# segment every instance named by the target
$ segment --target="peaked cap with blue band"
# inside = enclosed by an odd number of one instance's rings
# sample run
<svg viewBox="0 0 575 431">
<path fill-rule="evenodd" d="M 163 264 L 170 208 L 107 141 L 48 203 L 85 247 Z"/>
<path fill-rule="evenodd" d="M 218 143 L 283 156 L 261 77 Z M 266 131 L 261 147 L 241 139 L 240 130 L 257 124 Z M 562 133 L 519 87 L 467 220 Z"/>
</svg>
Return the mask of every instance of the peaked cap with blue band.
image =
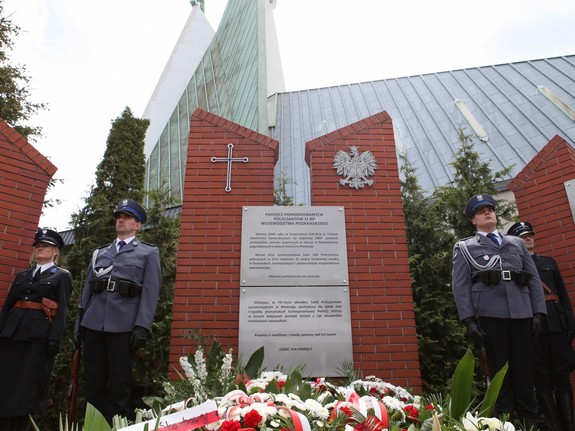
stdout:
<svg viewBox="0 0 575 431">
<path fill-rule="evenodd" d="M 124 199 L 117 205 L 114 212 L 114 216 L 116 216 L 120 213 L 125 213 L 133 216 L 141 223 L 145 223 L 147 219 L 147 215 L 145 210 L 140 204 L 133 200 L 129 199 Z"/>
<path fill-rule="evenodd" d="M 480 208 L 484 206 L 490 206 L 494 211 L 496 207 L 495 200 L 490 195 L 486 194 L 479 194 L 474 196 L 469 199 L 466 205 L 465 212 L 466 217 L 470 220 L 472 219 L 476 211 Z"/>
</svg>

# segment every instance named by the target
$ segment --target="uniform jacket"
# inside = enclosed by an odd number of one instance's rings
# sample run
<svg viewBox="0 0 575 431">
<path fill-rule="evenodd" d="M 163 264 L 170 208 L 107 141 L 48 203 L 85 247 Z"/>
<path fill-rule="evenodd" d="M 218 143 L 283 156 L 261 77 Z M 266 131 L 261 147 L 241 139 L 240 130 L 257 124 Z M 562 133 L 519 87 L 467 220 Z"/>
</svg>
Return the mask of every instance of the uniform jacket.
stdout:
<svg viewBox="0 0 575 431">
<path fill-rule="evenodd" d="M 153 320 L 162 283 L 159 252 L 158 248 L 135 238 L 117 253 L 115 242 L 103 247 L 98 250 L 95 265 L 91 262 L 88 268 L 88 273 L 81 297 L 81 307 L 84 311 L 81 326 L 97 331 L 112 332 L 131 332 L 136 325 L 151 330 Z M 101 277 L 107 278 L 127 280 L 140 284 L 142 288 L 141 295 L 132 297 L 124 296 L 117 292 L 110 292 L 104 291 L 97 294 L 92 294 L 90 281 L 97 277 L 94 269 L 108 268 L 112 266 L 111 271 Z"/>
<path fill-rule="evenodd" d="M 491 257 L 498 254 L 501 258 L 501 267 L 493 270 L 527 271 L 533 275 L 527 286 L 520 286 L 514 281 L 500 281 L 495 285 L 488 285 L 481 281 L 472 282 L 472 278 L 479 270 L 468 263 L 462 253 L 460 243 L 456 243 L 453 253 L 452 288 L 460 320 L 474 316 L 519 319 L 532 317 L 534 313 L 546 313 L 543 289 L 535 265 L 522 240 L 518 237 L 510 236 L 499 233 L 502 240 L 500 248 L 478 232 L 475 236 L 460 240 L 465 243 L 472 258 L 478 265 L 485 266 Z"/>
<path fill-rule="evenodd" d="M 34 269 L 29 269 L 17 274 L 10 288 L 0 315 L 0 337 L 4 337 L 19 341 L 60 341 L 63 335 L 68 314 L 72 280 L 71 274 L 67 270 L 54 266 L 41 273 L 40 279 L 36 281 L 32 280 Z M 15 302 L 21 300 L 39 302 L 43 296 L 58 303 L 58 310 L 51 324 L 43 310 L 14 308 Z"/>
<path fill-rule="evenodd" d="M 564 281 L 554 258 L 537 254 L 531 255 L 534 261 L 541 280 L 553 293 L 559 297 L 559 301 L 546 301 L 547 313 L 547 317 L 543 331 L 552 332 L 558 332 L 575 331 L 575 322 L 572 308 Z"/>
</svg>

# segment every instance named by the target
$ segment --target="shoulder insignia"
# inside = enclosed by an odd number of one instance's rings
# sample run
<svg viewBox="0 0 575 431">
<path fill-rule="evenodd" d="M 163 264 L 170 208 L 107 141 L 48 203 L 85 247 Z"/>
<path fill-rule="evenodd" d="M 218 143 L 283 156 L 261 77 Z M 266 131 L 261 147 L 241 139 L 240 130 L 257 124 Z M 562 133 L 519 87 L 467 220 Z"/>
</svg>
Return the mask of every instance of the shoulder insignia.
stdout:
<svg viewBox="0 0 575 431">
<path fill-rule="evenodd" d="M 140 241 L 141 243 L 152 247 L 157 247 L 152 243 L 151 243 L 144 241 Z"/>
</svg>

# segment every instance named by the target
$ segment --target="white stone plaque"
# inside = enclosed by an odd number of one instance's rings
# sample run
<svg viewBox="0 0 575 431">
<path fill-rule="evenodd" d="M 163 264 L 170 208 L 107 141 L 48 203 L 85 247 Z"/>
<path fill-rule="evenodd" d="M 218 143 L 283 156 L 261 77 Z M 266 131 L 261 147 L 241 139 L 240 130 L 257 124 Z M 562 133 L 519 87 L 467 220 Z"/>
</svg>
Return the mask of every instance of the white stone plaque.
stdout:
<svg viewBox="0 0 575 431">
<path fill-rule="evenodd" d="M 256 207 L 243 207 L 241 259 L 241 286 L 345 286 L 349 285 L 348 272 L 345 221 L 344 207 L 305 207 L 301 206 L 287 207 L 274 206 L 270 207 Z"/>
<path fill-rule="evenodd" d="M 264 367 L 270 370 L 280 366 L 286 372 L 295 367 L 305 365 L 304 373 L 308 376 L 338 376 L 343 362 L 352 363 L 353 358 L 345 222 L 345 213 L 342 207 L 275 207 L 244 207 L 242 221 L 241 278 L 239 337 L 239 352 L 246 360 L 255 351 L 264 345 Z"/>
<path fill-rule="evenodd" d="M 268 370 L 276 370 L 278 365 L 282 366 L 285 373 L 299 365 L 305 365 L 304 375 L 314 377 L 330 377 L 341 376 L 341 366 L 344 361 L 352 364 L 353 358 L 349 296 L 348 288 L 336 286 L 306 287 L 268 287 L 243 287 L 240 294 L 239 352 L 245 361 L 258 349 L 264 345 L 264 367 Z"/>
</svg>

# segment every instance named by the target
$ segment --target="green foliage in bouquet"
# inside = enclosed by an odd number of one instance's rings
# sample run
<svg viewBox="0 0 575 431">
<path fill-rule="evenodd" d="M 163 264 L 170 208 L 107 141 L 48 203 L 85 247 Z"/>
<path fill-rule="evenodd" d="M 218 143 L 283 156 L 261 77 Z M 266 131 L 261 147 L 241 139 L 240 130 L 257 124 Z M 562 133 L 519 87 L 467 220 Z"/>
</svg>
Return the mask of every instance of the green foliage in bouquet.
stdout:
<svg viewBox="0 0 575 431">
<path fill-rule="evenodd" d="M 112 420 L 112 427 L 107 421 L 105 417 L 93 406 L 89 403 L 87 403 L 83 428 L 77 423 L 69 424 L 67 418 L 63 421 L 61 414 L 59 421 L 59 431 L 115 431 L 130 425 L 127 419 L 120 416 L 114 416 Z M 34 420 L 30 417 L 34 431 L 40 431 Z M 136 423 L 141 421 L 141 416 L 136 416 Z M 158 428 L 159 422 L 156 428 Z M 145 431 L 148 431 L 146 427 Z"/>
<path fill-rule="evenodd" d="M 225 354 L 218 340 L 213 339 L 207 355 L 202 345 L 198 343 L 195 354 L 180 358 L 183 374 L 176 370 L 180 378 L 174 382 L 166 380 L 162 384 L 165 394 L 161 396 L 144 397 L 143 401 L 157 414 L 165 406 L 184 400 L 186 405 L 197 405 L 209 399 L 213 399 L 239 387 L 245 387 L 243 381 L 257 375 L 261 370 L 264 357 L 264 348 L 262 347 L 252 354 L 244 366 L 240 361 L 234 367 L 232 363 L 233 359 L 231 348 Z M 198 333 L 192 333 L 188 336 L 199 342 L 206 344 L 210 339 Z"/>
<path fill-rule="evenodd" d="M 464 356 L 458 364 L 454 373 L 449 401 L 449 416 L 457 420 L 464 416 L 467 411 L 469 411 L 472 401 L 471 396 L 473 384 L 474 366 L 474 356 L 469 348 Z M 507 363 L 494 377 L 479 407 L 478 412 L 479 416 L 490 416 L 493 411 L 494 406 L 508 368 Z"/>
</svg>

